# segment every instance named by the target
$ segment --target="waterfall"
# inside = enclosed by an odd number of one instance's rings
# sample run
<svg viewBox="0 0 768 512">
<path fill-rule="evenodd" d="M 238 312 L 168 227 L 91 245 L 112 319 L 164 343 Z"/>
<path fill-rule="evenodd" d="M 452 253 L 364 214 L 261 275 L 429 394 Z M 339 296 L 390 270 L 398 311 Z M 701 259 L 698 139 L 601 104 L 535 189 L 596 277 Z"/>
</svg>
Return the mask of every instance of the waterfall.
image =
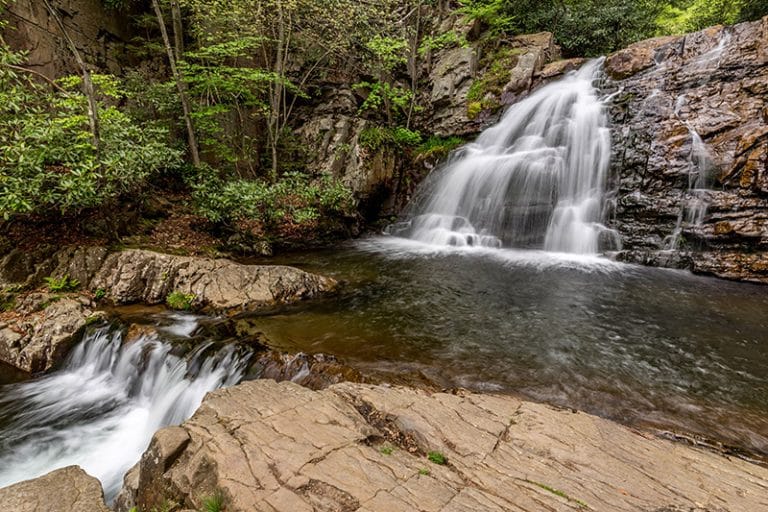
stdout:
<svg viewBox="0 0 768 512">
<path fill-rule="evenodd" d="M 72 352 L 63 369 L 40 379 L 4 387 L 0 402 L 0 487 L 39 476 L 60 467 L 76 464 L 102 482 L 107 499 L 111 500 L 120 488 L 124 473 L 138 461 L 156 431 L 165 426 L 180 423 L 193 414 L 208 391 L 238 383 L 244 375 L 250 355 L 232 345 L 217 349 L 212 343 L 203 344 L 185 355 L 179 355 L 177 347 L 162 341 L 154 334 L 145 335 L 132 342 L 123 343 L 122 331 L 102 327 L 88 334 Z"/>
<path fill-rule="evenodd" d="M 610 159 L 610 135 L 603 106 L 594 84 L 601 76 L 602 60 L 594 60 L 563 78 L 540 89 L 509 109 L 498 124 L 484 131 L 475 142 L 465 146 L 444 166 L 427 179 L 406 211 L 404 220 L 388 227 L 385 233 L 437 245 L 536 248 L 552 251 L 587 254 L 599 252 L 601 233 L 610 232 L 602 225 L 604 188 Z"/>
</svg>

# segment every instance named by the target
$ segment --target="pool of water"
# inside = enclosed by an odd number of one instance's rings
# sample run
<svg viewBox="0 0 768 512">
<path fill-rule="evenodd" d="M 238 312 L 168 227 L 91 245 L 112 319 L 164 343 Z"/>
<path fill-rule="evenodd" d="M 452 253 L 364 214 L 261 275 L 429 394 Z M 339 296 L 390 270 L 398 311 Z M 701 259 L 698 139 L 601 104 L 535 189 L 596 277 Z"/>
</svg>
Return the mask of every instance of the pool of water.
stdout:
<svg viewBox="0 0 768 512">
<path fill-rule="evenodd" d="M 536 400 L 577 408 L 627 423 L 702 435 L 764 455 L 768 453 L 768 287 L 692 275 L 686 272 L 619 264 L 600 258 L 527 251 L 472 248 L 442 249 L 394 238 L 371 238 L 333 250 L 285 256 L 281 262 L 334 277 L 343 283 L 338 295 L 248 319 L 280 349 L 331 353 L 361 367 L 394 372 L 420 372 L 440 384 L 479 390 L 517 393 Z"/>
</svg>

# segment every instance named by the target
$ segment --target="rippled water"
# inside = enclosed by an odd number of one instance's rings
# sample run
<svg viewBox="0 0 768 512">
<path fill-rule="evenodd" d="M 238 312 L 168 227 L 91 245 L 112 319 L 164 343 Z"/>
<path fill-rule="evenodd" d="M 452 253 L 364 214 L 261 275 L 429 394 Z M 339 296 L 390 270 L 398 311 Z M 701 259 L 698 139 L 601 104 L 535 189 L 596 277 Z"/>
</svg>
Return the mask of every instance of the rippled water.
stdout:
<svg viewBox="0 0 768 512">
<path fill-rule="evenodd" d="M 285 262 L 347 281 L 340 296 L 300 305 L 275 315 L 254 317 L 252 321 L 276 344 L 284 349 L 333 353 L 363 367 L 394 372 L 419 371 L 442 384 L 480 390 L 516 392 L 535 399 L 594 412 L 624 422 L 700 434 L 766 454 L 768 450 L 768 288 L 691 275 L 687 272 L 623 265 L 593 256 L 476 248 L 440 248 L 394 238 L 376 238 L 339 250 L 288 257 Z"/>
</svg>

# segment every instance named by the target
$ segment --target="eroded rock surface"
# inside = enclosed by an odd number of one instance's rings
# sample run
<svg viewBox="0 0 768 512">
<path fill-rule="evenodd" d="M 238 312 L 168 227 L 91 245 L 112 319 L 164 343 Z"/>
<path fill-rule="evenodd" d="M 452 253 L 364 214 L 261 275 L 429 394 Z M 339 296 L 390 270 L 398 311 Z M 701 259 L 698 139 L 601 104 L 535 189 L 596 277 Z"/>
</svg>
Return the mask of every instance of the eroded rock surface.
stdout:
<svg viewBox="0 0 768 512">
<path fill-rule="evenodd" d="M 768 22 L 767 18 L 730 27 L 717 26 L 685 36 L 661 38 L 640 42 L 610 56 L 606 61 L 606 73 L 618 79 L 617 90 L 609 109 L 613 140 L 612 170 L 613 182 L 611 223 L 621 235 L 625 252 L 621 257 L 630 261 L 670 263 L 673 267 L 682 262 L 695 270 L 730 278 L 768 282 L 768 136 Z M 667 248 L 686 253 L 683 258 L 661 254 Z M 707 207 L 703 217 L 697 216 L 697 204 Z"/>
<path fill-rule="evenodd" d="M 88 323 L 100 319 L 100 314 L 94 311 L 94 304 L 86 298 L 75 296 L 60 297 L 50 293 L 35 293 L 27 296 L 17 307 L 18 314 L 0 320 L 0 360 L 12 365 L 26 372 L 33 373 L 47 371 L 63 359 L 68 351 L 79 338 Z"/>
<path fill-rule="evenodd" d="M 104 500 L 101 484 L 96 478 L 90 476 L 78 466 L 69 466 L 52 472 L 38 478 L 22 482 L 0 489 L 0 501 L 7 510 L 15 512 L 109 512 Z"/>
<path fill-rule="evenodd" d="M 138 302 L 156 304 L 164 302 L 168 294 L 174 291 L 194 295 L 193 305 L 217 311 L 230 310 L 246 310 L 313 297 L 334 287 L 336 283 L 331 279 L 308 273 L 292 267 L 282 266 L 243 265 L 224 259 L 213 259 L 170 255 L 143 250 L 126 250 L 109 255 L 88 284 L 91 289 L 104 289 L 110 299 L 119 304 Z"/>
<path fill-rule="evenodd" d="M 349 383 L 335 385 L 323 391 L 312 391 L 291 383 L 254 381 L 210 394 L 194 417 L 181 426 L 160 430 L 140 462 L 130 473 L 117 510 L 125 511 L 136 503 L 145 511 L 169 498 L 184 507 L 198 508 L 206 497 L 221 492 L 230 511 L 401 511 L 678 510 L 740 511 L 768 509 L 768 469 L 649 436 L 593 416 L 526 402 L 507 396 L 464 394 L 458 395 Z M 425 456 L 431 451 L 444 455 L 446 464 L 435 464 Z"/>
</svg>

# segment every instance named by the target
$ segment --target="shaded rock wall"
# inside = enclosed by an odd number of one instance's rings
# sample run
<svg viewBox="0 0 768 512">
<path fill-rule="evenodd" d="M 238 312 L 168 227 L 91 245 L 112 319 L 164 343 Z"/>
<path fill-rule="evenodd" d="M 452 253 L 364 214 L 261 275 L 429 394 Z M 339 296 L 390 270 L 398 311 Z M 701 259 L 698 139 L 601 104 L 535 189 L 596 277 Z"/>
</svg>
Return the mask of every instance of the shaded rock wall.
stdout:
<svg viewBox="0 0 768 512">
<path fill-rule="evenodd" d="M 129 13 L 106 9 L 102 0 L 51 0 L 54 7 L 58 9 L 71 37 L 82 54 L 85 61 L 96 68 L 114 74 L 120 74 L 125 51 L 125 43 L 130 40 L 132 34 L 129 24 Z M 41 0 L 16 0 L 8 5 L 6 18 L 10 23 L 3 35 L 12 48 L 28 51 L 29 67 L 51 78 L 79 72 L 71 53 L 64 40 L 58 27 Z"/>
<path fill-rule="evenodd" d="M 607 57 L 606 70 L 614 79 L 615 95 L 610 105 L 613 141 L 611 225 L 620 232 L 624 251 L 617 256 L 626 260 L 659 265 L 683 266 L 720 276 L 768 282 L 768 138 L 768 17 L 762 20 L 729 27 L 716 26 L 687 36 L 659 38 L 641 42 Z M 697 200 L 707 209 L 698 223 L 693 211 Z M 702 172 L 706 175 L 705 185 L 697 181 Z M 692 186 L 708 190 L 691 191 Z M 675 247 L 676 252 L 664 251 Z"/>
</svg>

